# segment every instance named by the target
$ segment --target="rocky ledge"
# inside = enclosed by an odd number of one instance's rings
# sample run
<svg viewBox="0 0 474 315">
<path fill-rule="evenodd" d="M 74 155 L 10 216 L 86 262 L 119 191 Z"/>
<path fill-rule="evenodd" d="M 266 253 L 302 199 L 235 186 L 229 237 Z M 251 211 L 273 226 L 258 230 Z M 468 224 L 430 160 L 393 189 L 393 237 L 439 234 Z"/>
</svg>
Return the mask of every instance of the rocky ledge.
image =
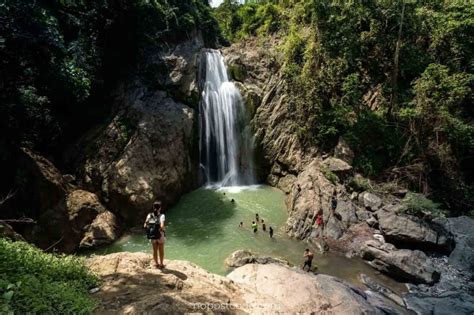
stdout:
<svg viewBox="0 0 474 315">
<path fill-rule="evenodd" d="M 88 258 L 87 265 L 102 278 L 101 290 L 94 295 L 101 301 L 95 314 L 144 314 L 167 313 L 245 313 L 258 314 L 327 312 L 333 314 L 383 314 L 382 306 L 373 304 L 367 294 L 355 287 L 335 277 L 320 274 L 316 275 L 280 264 L 246 264 L 236 269 L 226 277 L 212 274 L 189 262 L 165 260 L 166 268 L 161 270 L 152 267 L 150 254 L 142 253 L 130 253 L 124 252 Z"/>
</svg>

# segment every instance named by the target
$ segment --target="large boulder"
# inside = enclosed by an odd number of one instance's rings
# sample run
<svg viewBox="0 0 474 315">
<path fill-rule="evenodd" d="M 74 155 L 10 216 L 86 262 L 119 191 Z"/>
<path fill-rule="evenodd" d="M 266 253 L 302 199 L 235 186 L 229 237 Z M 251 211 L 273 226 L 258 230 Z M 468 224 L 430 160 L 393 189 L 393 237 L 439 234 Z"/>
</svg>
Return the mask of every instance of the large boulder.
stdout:
<svg viewBox="0 0 474 315">
<path fill-rule="evenodd" d="M 346 229 L 347 229 L 351 226 L 357 224 L 359 221 L 358 214 L 357 216 L 358 210 L 357 208 L 352 201 L 342 199 L 337 202 L 337 205 L 335 210 L 336 214 L 340 216 L 340 219 Z"/>
<path fill-rule="evenodd" d="M 253 263 L 262 264 L 267 264 L 272 263 L 286 265 L 290 265 L 290 263 L 283 259 L 275 258 L 267 256 L 263 256 L 257 255 L 249 251 L 245 250 L 239 250 L 234 252 L 225 259 L 225 266 L 233 268 L 240 267 L 246 264 L 255 264 Z"/>
<path fill-rule="evenodd" d="M 339 176 L 344 176 L 348 174 L 352 171 L 352 166 L 343 160 L 337 158 L 331 157 L 329 157 L 322 162 L 322 167 L 323 167 L 327 170 Z"/>
<path fill-rule="evenodd" d="M 358 195 L 359 203 L 360 203 L 367 209 L 371 211 L 377 211 L 382 205 L 382 199 L 376 195 L 372 193 L 368 192 L 364 192 Z"/>
<path fill-rule="evenodd" d="M 403 215 L 384 209 L 375 212 L 378 219 L 379 228 L 387 241 L 401 247 L 418 248 L 423 249 L 450 252 L 453 241 L 451 235 L 440 224 L 434 223 L 429 223 L 422 219 L 408 215 Z"/>
<path fill-rule="evenodd" d="M 334 150 L 334 157 L 336 158 L 344 161 L 350 165 L 352 165 L 352 164 L 354 157 L 354 153 L 347 142 L 343 139 L 345 138 L 340 137 L 337 145 Z"/>
<path fill-rule="evenodd" d="M 47 210 L 59 208 L 65 209 L 65 197 L 68 191 L 71 187 L 65 181 L 61 173 L 50 160 L 31 150 L 26 148 L 21 148 L 19 155 L 19 165 L 22 171 L 22 176 L 25 183 L 22 188 L 22 190 L 18 192 L 19 196 L 22 200 L 20 201 L 22 205 L 28 212 L 22 214 L 30 217 L 36 219 Z"/>
<path fill-rule="evenodd" d="M 432 284 L 437 282 L 440 278 L 440 274 L 432 264 L 427 256 L 422 252 L 417 250 L 399 249 L 395 248 L 392 244 L 384 243 L 374 240 L 370 240 L 365 242 L 360 251 L 363 259 L 367 260 L 372 267 L 390 276 L 395 279 L 415 283 L 423 283 Z"/>
<path fill-rule="evenodd" d="M 318 160 L 314 160 L 297 177 L 290 192 L 287 197 L 286 203 L 289 213 L 286 229 L 290 236 L 302 239 L 309 238 L 316 228 L 314 225 L 315 215 L 318 211 L 322 211 L 325 225 L 324 230 L 320 232 L 332 238 L 337 238 L 341 236 L 343 225 L 338 218 L 335 218 L 331 210 L 330 201 L 336 186 L 326 179 L 320 168 L 320 164 Z"/>
<path fill-rule="evenodd" d="M 308 313 L 366 314 L 384 314 L 380 310 L 368 303 L 364 293 L 341 280 L 330 276 L 321 274 L 315 275 L 280 265 L 272 264 L 248 264 L 234 270 L 227 277 L 235 282 L 272 299 L 272 313 Z M 245 294 L 244 299 L 246 303 L 256 305 L 255 296 Z M 255 313 L 266 313 L 261 309 L 255 308 Z"/>
<path fill-rule="evenodd" d="M 451 233 L 454 237 L 455 242 L 455 246 L 449 257 L 449 263 L 453 265 L 460 270 L 467 272 L 474 273 L 474 221 L 471 217 L 462 216 L 453 218 L 441 219 L 438 222 L 443 225 L 445 229 Z"/>
<path fill-rule="evenodd" d="M 165 205 L 175 203 L 182 194 L 198 186 L 198 147 L 195 127 L 197 126 L 193 109 L 172 99 L 164 92 L 157 91 L 151 92 L 141 86 L 125 90 L 120 94 L 123 110 L 118 112 L 110 124 L 100 133 L 88 148 L 80 167 L 80 176 L 82 184 L 90 190 L 98 192 L 109 207 L 129 224 L 142 223 L 154 200 L 161 199 Z"/>
<path fill-rule="evenodd" d="M 96 195 L 87 191 L 77 189 L 69 192 L 64 196 L 65 200 L 64 207 L 53 208 L 46 211 L 39 217 L 38 224 L 32 231 L 31 239 L 41 248 L 53 249 L 69 253 L 74 252 L 82 245 L 82 247 L 96 247 L 101 245 L 108 244 L 116 240 L 120 234 L 119 224 L 116 220 L 114 215 L 103 206 Z M 110 219 L 113 224 L 106 225 L 103 222 Z M 106 235 L 101 234 L 98 230 L 103 230 Z"/>
<path fill-rule="evenodd" d="M 69 253 L 75 252 L 79 247 L 87 233 L 89 242 L 83 242 L 95 246 L 102 245 L 114 241 L 120 234 L 118 222 L 114 219 L 114 224 L 107 230 L 107 241 L 97 233 L 99 222 L 104 222 L 104 218 L 115 218 L 115 216 L 103 206 L 97 195 L 84 190 L 78 189 L 67 180 L 50 160 L 28 149 L 23 148 L 20 155 L 20 164 L 28 180 L 21 194 L 28 194 L 28 198 L 24 196 L 30 212 L 26 214 L 36 221 L 36 224 L 31 224 L 19 231 L 24 235 L 26 240 L 34 243 L 43 249 L 56 250 Z M 94 235 L 97 235 L 98 241 L 94 241 Z M 103 223 L 99 224 L 104 227 Z"/>
<path fill-rule="evenodd" d="M 292 188 L 286 199 L 286 204 L 289 211 L 289 216 L 286 229 L 290 236 L 302 239 L 326 237 L 333 240 L 339 240 L 349 228 L 366 219 L 365 211 L 355 205 L 346 192 L 344 186 L 335 184 L 327 179 L 322 170 L 323 167 L 319 159 L 315 159 L 300 172 L 293 184 Z M 323 225 L 318 227 L 315 223 L 315 215 L 321 211 L 323 218 Z M 336 208 L 333 212 L 331 200 L 333 196 L 335 192 Z M 360 212 L 361 218 L 357 217 Z"/>
</svg>

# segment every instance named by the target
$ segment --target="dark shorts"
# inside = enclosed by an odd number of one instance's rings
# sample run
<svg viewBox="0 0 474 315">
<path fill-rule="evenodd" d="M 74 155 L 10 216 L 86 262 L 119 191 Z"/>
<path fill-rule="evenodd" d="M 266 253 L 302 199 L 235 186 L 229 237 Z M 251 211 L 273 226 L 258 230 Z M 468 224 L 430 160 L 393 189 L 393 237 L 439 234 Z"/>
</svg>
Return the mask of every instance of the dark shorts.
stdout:
<svg viewBox="0 0 474 315">
<path fill-rule="evenodd" d="M 307 266 L 310 268 L 311 268 L 312 264 L 312 260 L 306 260 L 304 263 L 303 268 Z"/>
</svg>

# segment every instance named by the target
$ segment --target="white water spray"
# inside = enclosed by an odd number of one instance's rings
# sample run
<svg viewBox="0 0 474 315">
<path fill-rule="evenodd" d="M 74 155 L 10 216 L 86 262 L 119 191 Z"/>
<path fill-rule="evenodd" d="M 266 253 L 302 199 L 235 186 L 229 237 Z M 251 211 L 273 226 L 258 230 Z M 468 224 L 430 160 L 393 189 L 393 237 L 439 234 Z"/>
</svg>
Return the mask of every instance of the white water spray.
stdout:
<svg viewBox="0 0 474 315">
<path fill-rule="evenodd" d="M 249 129 L 247 113 L 238 88 L 228 79 L 227 72 L 221 52 L 215 50 L 207 50 L 203 53 L 205 74 L 200 107 L 200 141 L 201 163 L 207 185 L 224 186 L 233 186 L 254 184 L 253 142 L 251 133 Z"/>
</svg>

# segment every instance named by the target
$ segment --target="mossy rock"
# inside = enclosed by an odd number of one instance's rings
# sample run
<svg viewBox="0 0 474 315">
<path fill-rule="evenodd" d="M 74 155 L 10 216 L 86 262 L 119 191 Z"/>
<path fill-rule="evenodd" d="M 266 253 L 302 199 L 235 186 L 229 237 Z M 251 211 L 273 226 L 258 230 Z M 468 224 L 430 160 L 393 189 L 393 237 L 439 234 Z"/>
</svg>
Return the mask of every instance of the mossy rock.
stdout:
<svg viewBox="0 0 474 315">
<path fill-rule="evenodd" d="M 243 65 L 237 64 L 233 64 L 228 66 L 228 72 L 231 78 L 236 81 L 240 81 L 240 82 L 244 81 L 247 76 L 247 71 Z"/>
</svg>

